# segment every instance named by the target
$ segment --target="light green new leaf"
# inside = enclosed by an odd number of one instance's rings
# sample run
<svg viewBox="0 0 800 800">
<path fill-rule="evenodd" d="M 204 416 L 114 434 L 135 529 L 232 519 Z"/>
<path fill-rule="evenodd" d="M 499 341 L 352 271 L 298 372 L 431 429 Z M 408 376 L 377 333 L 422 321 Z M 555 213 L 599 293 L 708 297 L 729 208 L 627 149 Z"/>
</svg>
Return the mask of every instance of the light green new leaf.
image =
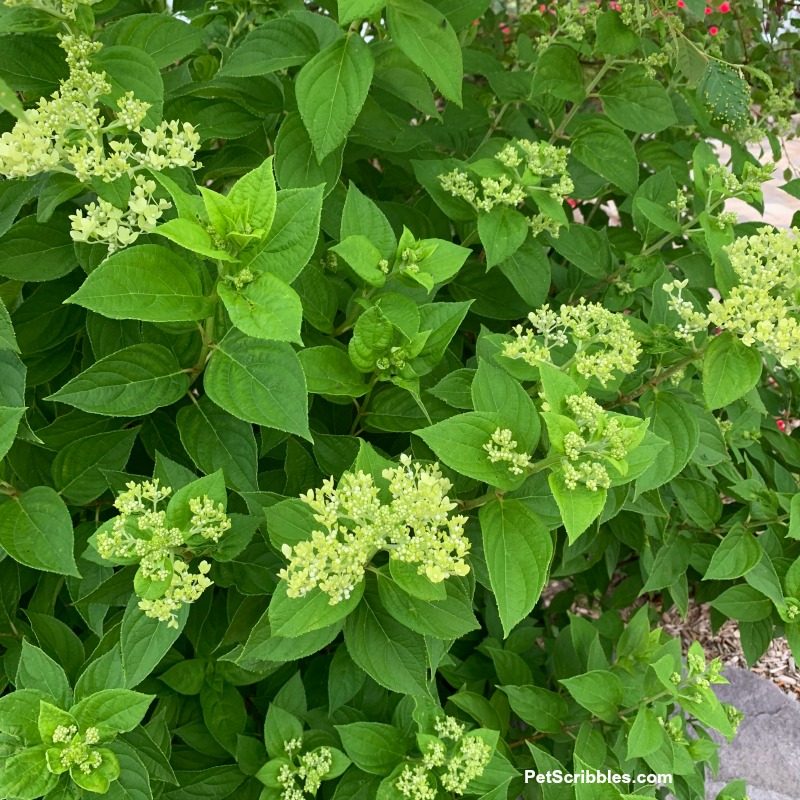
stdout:
<svg viewBox="0 0 800 800">
<path fill-rule="evenodd" d="M 304 65 L 297 76 L 295 86 L 299 111 L 310 138 L 319 163 L 344 142 L 364 103 L 371 84 L 374 68 L 374 60 L 370 49 L 358 33 L 352 33 L 335 41 Z"/>
<path fill-rule="evenodd" d="M 369 18 L 380 12 L 385 7 L 385 0 L 338 0 L 338 20 L 340 26 L 345 27 L 354 21 Z"/>
<path fill-rule="evenodd" d="M 616 674 L 606 670 L 594 670 L 571 678 L 562 679 L 558 682 L 565 686 L 574 699 L 593 714 L 608 722 L 614 722 L 618 719 L 617 712 L 623 700 L 623 686 L 621 680 Z"/>
<path fill-rule="evenodd" d="M 234 330 L 227 334 L 214 351 L 205 373 L 204 384 L 207 394 L 222 409 L 243 420 L 311 439 L 308 423 L 308 405 L 306 381 L 297 355 L 289 343 L 254 339 Z"/>
<path fill-rule="evenodd" d="M 48 770 L 46 763 L 46 752 L 50 744 L 40 744 L 9 756 L 0 769 L 0 795 L 18 800 L 35 800 L 49 793 L 58 783 L 59 777 Z"/>
<path fill-rule="evenodd" d="M 341 256 L 359 277 L 371 286 L 380 287 L 386 283 L 386 275 L 378 265 L 383 256 L 367 236 L 356 234 L 345 238 L 338 244 L 330 249 Z"/>
<path fill-rule="evenodd" d="M 239 289 L 227 283 L 220 283 L 217 288 L 218 293 L 227 310 L 233 324 L 241 331 L 249 336 L 262 339 L 301 343 L 300 332 L 303 311 L 301 301 L 296 291 L 276 275 L 270 272 L 265 272 L 257 276 L 255 280 Z"/>
<path fill-rule="evenodd" d="M 652 709 L 644 705 L 639 708 L 628 736 L 627 743 L 627 759 L 641 758 L 649 755 L 661 747 L 665 734 L 665 730 L 659 719 Z"/>
<path fill-rule="evenodd" d="M 112 255 L 91 273 L 78 291 L 64 302 L 78 304 L 111 319 L 134 319 L 153 322 L 193 321 L 209 317 L 214 311 L 213 301 L 203 295 L 202 281 L 194 266 L 172 250 L 158 245 L 144 245 L 125 249 Z"/>
<path fill-rule="evenodd" d="M 276 636 L 291 638 L 295 638 L 320 629 L 326 628 L 343 619 L 354 610 L 359 603 L 363 594 L 365 582 L 363 580 L 356 585 L 349 597 L 336 604 L 331 604 L 329 596 L 317 588 L 312 589 L 308 594 L 299 598 L 288 598 L 286 582 L 282 580 L 273 594 L 268 610 L 271 633 Z"/>
<path fill-rule="evenodd" d="M 363 395 L 368 389 L 363 374 L 355 368 L 346 351 L 336 347 L 327 345 L 303 349 L 298 354 L 306 379 L 309 393 L 355 397 Z"/>
<path fill-rule="evenodd" d="M 271 227 L 276 208 L 276 189 L 273 168 L 273 156 L 270 156 L 257 168 L 247 173 L 238 180 L 228 194 L 228 198 L 236 211 L 244 211 L 243 218 L 254 230 L 261 229 L 266 234 Z"/>
<path fill-rule="evenodd" d="M 158 225 L 151 233 L 162 236 L 191 251 L 207 258 L 225 261 L 231 261 L 235 260 L 226 252 L 215 248 L 207 230 L 196 221 L 184 218 L 176 218 Z"/>
<path fill-rule="evenodd" d="M 735 334 L 726 331 L 713 338 L 710 343 L 703 360 L 703 391 L 707 407 L 713 409 L 724 407 L 743 396 L 758 383 L 762 371 L 762 360 L 758 351 L 745 345 Z"/>
<path fill-rule="evenodd" d="M 35 690 L 44 694 L 55 703 L 63 707 L 68 707 L 72 697 L 68 679 L 64 669 L 42 650 L 26 640 L 22 641 L 21 653 L 14 682 L 15 686 L 18 690 Z"/>
<path fill-rule="evenodd" d="M 0 505 L 0 545 L 12 558 L 20 563 L 38 570 L 79 577 L 73 553 L 74 542 L 72 522 L 68 509 L 59 495 L 51 488 L 37 485 L 18 497 L 13 497 Z"/>
<path fill-rule="evenodd" d="M 386 12 L 387 25 L 393 41 L 433 82 L 445 98 L 461 106 L 463 67 L 461 48 L 456 33 L 441 12 L 422 0 L 389 0 Z"/>
<path fill-rule="evenodd" d="M 286 189 L 277 193 L 276 210 L 272 225 L 263 245 L 245 265 L 254 271 L 263 271 L 275 274 L 285 282 L 291 285 L 309 261 L 318 238 L 323 197 L 323 186 L 319 185 L 311 188 Z"/>
<path fill-rule="evenodd" d="M 703 578 L 705 580 L 732 580 L 743 576 L 756 566 L 762 557 L 763 551 L 758 539 L 744 526 L 738 524 L 733 526 L 715 550 L 710 563 Z"/>
<path fill-rule="evenodd" d="M 491 584 L 496 599 L 504 633 L 508 637 L 515 625 L 530 613 L 538 599 L 548 575 L 553 552 L 552 536 L 536 515 L 523 502 L 516 500 L 491 502 L 481 508 L 479 514 L 484 554 Z"/>
<path fill-rule="evenodd" d="M 558 506 L 570 543 L 574 542 L 601 514 L 607 497 L 607 490 L 602 488 L 593 491 L 580 484 L 573 489 L 567 488 L 561 471 L 548 475 L 548 483 Z"/>
<path fill-rule="evenodd" d="M 189 378 L 178 362 L 173 352 L 158 344 L 138 344 L 123 349 L 98 361 L 46 399 L 59 401 L 90 413 L 120 417 L 145 416 L 160 407 L 170 405 L 180 399 L 189 387 Z"/>
<path fill-rule="evenodd" d="M 0 79 L 0 109 L 8 112 L 18 119 L 25 119 L 26 115 L 22 104 L 14 91 L 8 85 L 4 80 Z"/>
</svg>

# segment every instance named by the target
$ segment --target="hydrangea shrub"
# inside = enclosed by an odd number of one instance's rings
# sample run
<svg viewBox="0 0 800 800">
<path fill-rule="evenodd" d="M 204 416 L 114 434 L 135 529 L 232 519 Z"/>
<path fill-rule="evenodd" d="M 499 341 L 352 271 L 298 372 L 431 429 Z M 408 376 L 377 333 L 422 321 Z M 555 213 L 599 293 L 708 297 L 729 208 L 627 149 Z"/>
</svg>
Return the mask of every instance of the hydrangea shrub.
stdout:
<svg viewBox="0 0 800 800">
<path fill-rule="evenodd" d="M 747 660 L 753 664 L 780 635 L 800 658 L 800 445 L 794 428 L 800 359 L 800 230 L 740 221 L 729 200 L 760 210 L 796 110 L 797 34 L 783 4 L 649 0 L 491 4 L 486 0 L 326 0 L 322 3 L 173 0 L 5 0 L 0 13 L 0 798 L 70 800 L 105 795 L 113 800 L 453 800 L 622 800 L 631 796 L 699 800 L 719 749 L 711 730 L 732 739 L 742 715 L 713 695 L 722 670 L 695 642 L 687 652 L 658 626 L 661 613 L 708 602 L 715 626 L 736 619 Z M 529 776 L 588 772 L 618 776 L 614 781 L 540 782 Z M 718 800 L 744 800 L 746 786 L 734 780 Z M 798 198 L 800 185 L 789 171 L 781 189 Z"/>
</svg>

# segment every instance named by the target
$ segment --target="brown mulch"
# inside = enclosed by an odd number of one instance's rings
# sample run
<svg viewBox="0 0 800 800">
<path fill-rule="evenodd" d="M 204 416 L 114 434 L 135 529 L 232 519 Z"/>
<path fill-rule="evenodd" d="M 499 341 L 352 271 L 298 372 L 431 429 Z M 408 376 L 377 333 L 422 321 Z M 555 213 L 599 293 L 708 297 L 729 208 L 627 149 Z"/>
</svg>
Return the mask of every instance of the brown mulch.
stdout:
<svg viewBox="0 0 800 800">
<path fill-rule="evenodd" d="M 722 664 L 748 670 L 771 681 L 787 694 L 800 698 L 800 671 L 785 637 L 773 639 L 764 655 L 749 668 L 741 645 L 739 629 L 735 621 L 729 619 L 715 633 L 712 629 L 709 606 L 705 604 L 696 605 L 690 601 L 686 619 L 682 618 L 675 606 L 662 615 L 660 625 L 668 634 L 681 640 L 684 655 L 693 641 L 700 641 L 708 658 L 719 658 Z M 542 593 L 543 604 L 547 608 L 556 593 L 569 587 L 569 580 L 551 580 L 545 587 Z M 587 607 L 584 603 L 576 602 L 571 609 L 574 614 L 591 618 L 599 616 L 599 607 Z M 621 612 L 625 620 L 646 601 L 640 597 L 630 608 Z"/>
<path fill-rule="evenodd" d="M 775 638 L 765 653 L 752 667 L 748 667 L 742 648 L 737 624 L 731 620 L 726 621 L 716 632 L 712 631 L 708 604 L 689 606 L 686 620 L 682 619 L 678 610 L 674 607 L 663 616 L 661 623 L 664 630 L 672 636 L 680 638 L 685 653 L 691 643 L 696 640 L 700 642 L 709 658 L 719 657 L 723 665 L 741 668 L 757 674 L 771 681 L 786 693 L 800 698 L 800 672 L 785 637 Z"/>
</svg>

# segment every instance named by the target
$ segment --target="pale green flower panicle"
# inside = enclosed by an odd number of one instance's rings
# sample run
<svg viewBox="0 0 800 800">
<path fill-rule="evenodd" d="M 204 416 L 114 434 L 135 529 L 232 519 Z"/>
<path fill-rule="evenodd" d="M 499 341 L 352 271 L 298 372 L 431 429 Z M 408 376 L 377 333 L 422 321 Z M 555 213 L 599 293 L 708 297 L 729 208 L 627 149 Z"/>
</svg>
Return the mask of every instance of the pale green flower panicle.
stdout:
<svg viewBox="0 0 800 800">
<path fill-rule="evenodd" d="M 330 596 L 331 605 L 347 599 L 363 577 L 366 565 L 379 550 L 388 550 L 392 559 L 418 565 L 418 573 L 437 583 L 453 575 L 467 575 L 469 568 L 464 560 L 471 546 L 464 534 L 465 516 L 448 516 L 457 505 L 447 497 L 452 485 L 441 473 L 437 464 L 423 467 L 404 454 L 399 467 L 384 470 L 382 475 L 389 483 L 390 503 L 382 503 L 373 476 L 362 471 L 344 473 L 335 488 L 333 479 L 325 480 L 322 487 L 300 496 L 314 511 L 314 518 L 324 528 L 313 531 L 311 538 L 293 546 L 283 545 L 283 552 L 290 564 L 278 574 L 287 582 L 288 597 L 302 597 L 316 587 Z"/>
<path fill-rule="evenodd" d="M 484 444 L 484 448 L 487 452 L 489 461 L 493 463 L 502 462 L 508 462 L 508 471 L 515 475 L 521 475 L 531 464 L 530 455 L 523 453 L 518 453 L 516 449 L 518 445 L 517 441 L 513 439 L 513 432 L 509 429 L 497 428 L 488 443 Z"/>
<path fill-rule="evenodd" d="M 169 487 L 160 488 L 158 479 L 141 483 L 129 482 L 127 491 L 118 495 L 114 505 L 119 512 L 111 527 L 97 535 L 95 547 L 102 558 L 126 562 L 139 562 L 137 577 L 149 587 L 148 596 L 141 598 L 138 605 L 148 616 L 167 623 L 169 627 L 178 627 L 176 613 L 183 605 L 195 602 L 212 583 L 207 576 L 211 567 L 206 560 L 199 561 L 197 573 L 190 573 L 188 564 L 183 559 L 189 539 L 196 536 L 216 543 L 232 525 L 223 508 L 205 496 L 189 499 L 189 509 L 192 515 L 186 530 L 167 525 L 167 511 L 158 509 L 159 504 L 172 493 Z"/>
<path fill-rule="evenodd" d="M 410 800 L 436 800 L 438 783 L 446 791 L 459 796 L 466 792 L 470 781 L 481 776 L 492 757 L 491 747 L 480 736 L 465 734 L 465 727 L 452 717 L 436 720 L 435 727 L 439 739 L 429 739 L 422 754 L 421 763 L 406 765 L 394 785 L 401 794 Z M 454 743 L 448 748 L 443 740 L 449 740 Z"/>
<path fill-rule="evenodd" d="M 773 357 L 786 369 L 800 365 L 800 324 L 798 320 L 800 284 L 800 228 L 789 231 L 763 227 L 754 235 L 737 239 L 725 249 L 739 282 L 724 299 L 712 299 L 708 304 L 706 313 L 700 311 L 681 294 L 688 282 L 675 280 L 662 286 L 670 297 L 669 306 L 682 318 L 676 334 L 681 338 L 692 341 L 697 333 L 706 331 L 709 325 L 734 333 L 747 347 L 754 347 Z"/>
<path fill-rule="evenodd" d="M 532 328 L 517 325 L 514 329 L 515 339 L 504 343 L 502 353 L 505 357 L 522 360 L 534 367 L 541 362 L 554 363 L 552 350 L 566 346 L 571 342 L 576 348 L 573 357 L 558 365 L 565 368 L 574 365 L 577 372 L 585 378 L 595 378 L 604 386 L 614 378 L 615 373 L 629 374 L 634 370 L 642 351 L 625 316 L 611 311 L 596 303 L 588 303 L 582 298 L 578 305 L 562 305 L 557 313 L 546 305 L 528 315 Z"/>
<path fill-rule="evenodd" d="M 333 756 L 330 748 L 323 746 L 299 756 L 297 760 L 297 766 L 293 763 L 284 763 L 278 772 L 277 781 L 281 788 L 281 800 L 306 800 L 307 796 L 315 796 L 333 764 Z M 284 749 L 291 760 L 295 751 L 299 750 L 302 744 L 299 739 L 293 739 L 284 743 Z"/>
</svg>

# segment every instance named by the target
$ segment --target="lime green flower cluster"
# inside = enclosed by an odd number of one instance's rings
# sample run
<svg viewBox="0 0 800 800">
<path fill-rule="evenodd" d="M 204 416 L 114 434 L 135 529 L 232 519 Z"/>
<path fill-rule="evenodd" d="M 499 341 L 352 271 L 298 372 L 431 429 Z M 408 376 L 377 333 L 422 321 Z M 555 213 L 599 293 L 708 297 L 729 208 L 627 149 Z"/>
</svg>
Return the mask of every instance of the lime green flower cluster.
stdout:
<svg viewBox="0 0 800 800">
<path fill-rule="evenodd" d="M 517 207 L 528 197 L 530 189 L 544 188 L 551 199 L 560 202 L 573 191 L 574 185 L 567 172 L 568 149 L 540 141 L 519 140 L 505 145 L 489 163 L 494 165 L 489 170 L 494 173 L 480 178 L 480 189 L 466 171 L 456 169 L 438 176 L 442 187 L 450 194 L 466 201 L 478 212 L 489 212 L 497 206 Z M 535 235 L 546 229 L 556 235 L 562 222 L 540 213 L 529 218 L 528 222 Z"/>
<path fill-rule="evenodd" d="M 491 437 L 490 441 L 483 446 L 487 452 L 490 462 L 494 463 L 501 462 L 508 462 L 508 469 L 512 474 L 519 475 L 531 464 L 529 454 L 519 453 L 516 450 L 518 443 L 513 438 L 513 432 L 509 429 L 497 428 Z"/>
<path fill-rule="evenodd" d="M 586 378 L 594 377 L 604 386 L 613 378 L 615 372 L 627 374 L 634 370 L 642 351 L 625 316 L 611 311 L 596 303 L 588 303 L 582 298 L 578 305 L 562 305 L 557 313 L 546 305 L 528 315 L 532 329 L 518 325 L 513 329 L 516 339 L 504 343 L 502 353 L 505 357 L 522 360 L 532 366 L 542 362 L 553 363 L 552 349 L 567 346 L 571 341 L 576 348 L 573 356 L 559 365 L 563 367 L 574 365 L 578 373 Z"/>
<path fill-rule="evenodd" d="M 170 208 L 172 204 L 164 199 L 154 200 L 153 193 L 157 190 L 155 181 L 147 179 L 142 175 L 136 175 L 133 191 L 129 198 L 127 210 L 123 210 L 100 198 L 70 216 L 72 240 L 79 242 L 99 242 L 107 244 L 109 253 L 134 243 L 141 233 L 148 233 L 155 229 L 164 211 Z"/>
<path fill-rule="evenodd" d="M 434 800 L 437 796 L 437 778 L 443 789 L 456 795 L 464 795 L 470 781 L 482 775 L 492 756 L 491 747 L 479 736 L 465 735 L 463 726 L 450 716 L 436 721 L 435 726 L 439 738 L 429 737 L 420 763 L 413 766 L 406 764 L 395 785 L 402 795 L 410 800 Z M 450 753 L 443 740 L 447 739 L 455 743 Z"/>
<path fill-rule="evenodd" d="M 765 226 L 752 236 L 741 237 L 725 248 L 731 265 L 739 280 L 724 299 L 713 299 L 708 303 L 707 314 L 699 311 L 681 295 L 688 281 L 673 281 L 662 286 L 670 296 L 670 307 L 680 315 L 682 322 L 678 329 L 678 336 L 690 340 L 710 325 L 732 332 L 748 347 L 755 347 L 772 356 L 786 369 L 800 365 L 800 331 L 798 293 L 800 289 L 800 229 L 778 230 Z"/>
<path fill-rule="evenodd" d="M 379 550 L 386 549 L 394 560 L 417 564 L 419 573 L 436 584 L 453 575 L 466 575 L 470 569 L 464 560 L 471 547 L 464 534 L 465 516 L 447 516 L 458 505 L 447 497 L 452 485 L 442 474 L 436 464 L 424 467 L 402 454 L 400 467 L 383 470 L 382 476 L 388 483 L 391 502 L 383 503 L 373 476 L 362 471 L 344 473 L 335 488 L 333 478 L 325 480 L 321 489 L 311 490 L 300 498 L 314 510 L 314 518 L 325 530 L 314 530 L 311 538 L 291 546 L 284 544 L 283 551 L 290 564 L 278 574 L 287 582 L 288 597 L 302 597 L 316 587 L 329 596 L 331 606 L 348 598 L 363 577 L 366 565 Z"/>
<path fill-rule="evenodd" d="M 281 800 L 305 800 L 306 795 L 315 796 L 332 765 L 333 760 L 330 748 L 322 746 L 298 757 L 299 767 L 283 763 L 277 776 L 277 780 L 281 787 Z M 299 748 L 300 742 L 296 739 L 285 742 L 285 749 L 290 758 L 293 751 Z"/>
<path fill-rule="evenodd" d="M 116 497 L 115 506 L 120 512 L 108 529 L 100 532 L 96 538 L 95 547 L 102 558 L 123 563 L 139 563 L 135 584 L 138 593 L 143 596 L 138 605 L 148 616 L 168 623 L 168 627 L 178 627 L 176 613 L 182 606 L 196 601 L 211 582 L 207 575 L 211 567 L 206 560 L 199 562 L 197 574 L 190 573 L 188 565 L 181 557 L 189 539 L 196 537 L 216 543 L 232 525 L 221 504 L 216 504 L 206 496 L 194 498 L 189 501 L 191 517 L 186 530 L 167 525 L 167 511 L 157 509 L 158 505 L 171 494 L 171 487 L 160 488 L 158 479 L 141 483 L 129 482 L 127 490 Z"/>
<path fill-rule="evenodd" d="M 73 781 L 79 786 L 89 791 L 101 793 L 107 791 L 110 783 L 120 776 L 120 766 L 116 755 L 109 749 L 95 747 L 100 741 L 100 733 L 96 727 L 87 727 L 82 736 L 79 732 L 77 725 L 57 725 L 52 734 L 52 747 L 47 748 L 46 755 L 47 769 L 57 776 L 68 771 Z"/>
<path fill-rule="evenodd" d="M 625 428 L 617 415 L 611 416 L 586 392 L 566 397 L 564 402 L 571 417 L 562 419 L 565 423 L 559 430 L 560 442 L 554 442 L 563 456 L 561 463 L 565 485 L 570 490 L 582 485 L 591 491 L 610 488 L 611 482 L 607 467 L 602 461 L 606 460 L 613 464 L 619 464 L 636 444 L 635 440 L 639 435 L 634 428 Z"/>
</svg>

